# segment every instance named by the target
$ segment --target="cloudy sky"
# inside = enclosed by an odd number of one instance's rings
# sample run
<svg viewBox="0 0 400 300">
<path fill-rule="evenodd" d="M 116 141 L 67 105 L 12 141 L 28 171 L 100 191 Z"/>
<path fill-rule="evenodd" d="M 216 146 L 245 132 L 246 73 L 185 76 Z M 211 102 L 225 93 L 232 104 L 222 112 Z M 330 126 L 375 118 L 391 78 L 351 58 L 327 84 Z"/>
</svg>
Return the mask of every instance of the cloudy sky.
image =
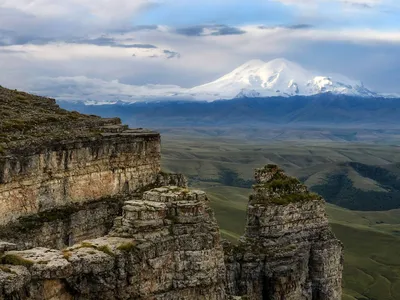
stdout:
<svg viewBox="0 0 400 300">
<path fill-rule="evenodd" d="M 396 0 L 226 0 L 48 0 L 0 0 L 0 85 L 29 91 L 62 99 L 82 99 L 117 98 L 137 92 L 140 85 L 142 90 L 159 88 L 163 85 L 196 86 L 213 80 L 251 59 L 269 60 L 283 57 L 301 64 L 305 67 L 325 73 L 339 73 L 364 82 L 366 86 L 379 92 L 400 93 L 400 1 Z"/>
</svg>

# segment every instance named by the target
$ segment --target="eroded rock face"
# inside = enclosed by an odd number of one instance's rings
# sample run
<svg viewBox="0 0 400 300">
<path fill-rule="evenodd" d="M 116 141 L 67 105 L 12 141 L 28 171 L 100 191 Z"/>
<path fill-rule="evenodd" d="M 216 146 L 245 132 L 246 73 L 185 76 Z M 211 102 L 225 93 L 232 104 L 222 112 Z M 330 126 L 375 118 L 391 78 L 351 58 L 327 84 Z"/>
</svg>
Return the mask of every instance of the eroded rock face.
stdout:
<svg viewBox="0 0 400 300">
<path fill-rule="evenodd" d="M 250 299 L 286 299 L 299 300 L 303 299 L 336 300 L 341 299 L 342 260 L 342 244 L 338 241 L 330 230 L 325 212 L 323 200 L 317 195 L 311 193 L 295 179 L 287 176 L 277 166 L 269 166 L 256 171 L 256 184 L 249 202 L 246 230 L 237 247 L 225 242 L 225 254 L 227 273 L 227 290 L 230 295 L 246 296 Z"/>
<path fill-rule="evenodd" d="M 136 132 L 128 130 L 120 133 L 105 133 L 99 138 L 90 138 L 86 141 L 67 141 L 63 144 L 57 143 L 50 148 L 37 154 L 11 155 L 1 158 L 0 163 L 0 212 L 2 216 L 0 224 L 4 225 L 22 216 L 33 214 L 71 204 L 78 204 L 131 192 L 144 187 L 155 182 L 157 176 L 160 171 L 160 135 L 152 132 Z"/>
<path fill-rule="evenodd" d="M 42 145 L 36 152 L 29 148 L 25 150 L 9 150 L 6 156 L 0 154 L 0 239 L 16 243 L 19 249 L 25 249 L 42 246 L 60 249 L 86 239 L 104 236 L 110 231 L 115 217 L 121 215 L 123 203 L 135 197 L 140 197 L 143 192 L 152 188 L 168 185 L 186 186 L 187 182 L 184 176 L 160 172 L 160 137 L 158 133 L 142 129 L 132 129 L 120 124 L 112 124 L 106 119 L 97 118 L 96 122 L 104 124 L 97 128 L 98 134 L 88 133 L 87 137 L 80 136 L 79 138 L 54 142 L 46 141 L 46 148 Z"/>
<path fill-rule="evenodd" d="M 108 235 L 76 244 L 63 250 L 38 248 L 22 251 L 14 251 L 15 246 L 9 243 L 2 243 L 3 254 L 0 272 L 0 299 L 161 299 L 165 300 L 180 299 L 282 299 L 341 300 L 342 256 L 342 245 L 330 231 L 325 213 L 323 200 L 311 193 L 296 180 L 287 176 L 280 170 L 272 174 L 261 174 L 249 202 L 246 232 L 236 247 L 225 241 L 222 248 L 218 227 L 204 192 L 173 186 L 163 187 L 144 192 L 142 197 L 124 202 L 121 216 L 115 218 L 114 226 Z M 173 176 L 169 179 L 162 175 L 166 182 L 185 182 L 180 176 Z M 256 172 L 272 172 L 269 167 Z"/>
<path fill-rule="evenodd" d="M 17 221 L 8 223 L 6 226 L 0 226 L 0 240 L 5 240 L 17 244 L 19 250 L 37 247 L 45 247 L 61 249 L 84 240 L 103 236 L 109 233 L 116 217 L 121 216 L 123 206 L 126 201 L 135 199 L 140 200 L 144 190 L 169 185 L 183 187 L 187 187 L 187 180 L 183 175 L 177 174 L 172 174 L 161 172 L 155 176 L 155 179 L 148 185 L 132 192 L 122 193 L 118 195 L 90 201 L 78 204 L 72 203 L 52 209 L 43 211 L 37 214 L 20 217 Z"/>
<path fill-rule="evenodd" d="M 121 217 L 116 217 L 112 231 L 106 236 L 80 243 L 61 251 L 44 248 L 38 248 L 22 251 L 12 251 L 14 244 L 2 243 L 3 254 L 0 272 L 0 296 L 5 299 L 181 299 L 306 299 L 341 300 L 342 246 L 330 231 L 325 213 L 323 200 L 311 193 L 296 180 L 285 175 L 281 170 L 268 167 L 257 171 L 255 190 L 249 199 L 247 230 L 236 247 L 225 241 L 223 250 L 220 241 L 219 230 L 204 192 L 173 186 L 158 188 L 145 192 L 140 199 L 125 201 Z M 184 178 L 173 176 L 169 179 L 163 174 L 164 182 L 184 182 Z"/>
<path fill-rule="evenodd" d="M 205 194 L 199 191 L 190 191 L 184 188 L 172 187 L 154 189 L 144 194 L 143 199 L 125 202 L 122 218 L 118 218 L 110 235 L 78 244 L 62 251 L 40 248 L 23 251 L 7 251 L 2 259 L 4 263 L 0 269 L 0 298 L 5 299 L 160 299 L 166 300 L 181 299 L 226 299 L 224 282 L 225 276 L 224 255 L 220 241 L 219 230 Z"/>
<path fill-rule="evenodd" d="M 0 129 L 4 134 L 0 135 L 0 299 L 25 300 L 73 300 L 103 299 L 190 300 L 194 299 L 215 300 L 233 299 L 338 300 L 341 296 L 342 246 L 329 229 L 322 198 L 311 193 L 296 179 L 288 177 L 276 166 L 270 165 L 256 171 L 256 184 L 249 201 L 246 232 L 236 247 L 226 242 L 222 247 L 217 224 L 204 192 L 188 190 L 185 176 L 160 172 L 160 135 L 144 129 L 130 129 L 117 119 L 104 119 L 61 110 L 54 100 L 0 88 Z"/>
</svg>

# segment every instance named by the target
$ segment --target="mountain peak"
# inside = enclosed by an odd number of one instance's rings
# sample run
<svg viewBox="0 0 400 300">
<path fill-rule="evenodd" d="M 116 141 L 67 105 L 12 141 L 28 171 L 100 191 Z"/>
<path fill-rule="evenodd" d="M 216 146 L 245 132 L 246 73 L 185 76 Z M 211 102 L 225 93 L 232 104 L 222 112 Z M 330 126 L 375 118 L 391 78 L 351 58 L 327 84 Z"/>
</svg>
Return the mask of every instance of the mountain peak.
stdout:
<svg viewBox="0 0 400 300">
<path fill-rule="evenodd" d="M 240 66 L 239 68 L 243 68 L 252 67 L 260 66 L 265 64 L 265 61 L 264 61 L 260 59 L 252 59 L 254 60 L 250 60 Z"/>
<path fill-rule="evenodd" d="M 284 67 L 299 66 L 299 65 L 291 61 L 284 58 L 277 58 L 265 63 L 270 66 L 280 67 Z"/>
<path fill-rule="evenodd" d="M 282 71 L 286 69 L 296 68 L 300 68 L 301 67 L 297 64 L 291 61 L 284 58 L 279 58 L 266 62 L 259 59 L 254 59 L 247 62 L 243 64 L 232 72 L 230 73 L 233 73 L 241 70 L 256 69 L 269 69 L 277 71 Z"/>
<path fill-rule="evenodd" d="M 192 88 L 190 91 L 193 95 L 199 94 L 199 98 L 208 96 L 215 97 L 222 99 L 230 99 L 238 97 L 256 97 L 307 95 L 311 95 L 328 92 L 336 94 L 342 94 L 362 96 L 375 96 L 376 94 L 364 87 L 362 83 L 347 78 L 341 75 L 325 76 L 315 72 L 307 70 L 300 65 L 284 58 L 278 58 L 267 62 L 257 59 L 248 61 L 231 72 L 212 82 L 207 84 Z"/>
</svg>

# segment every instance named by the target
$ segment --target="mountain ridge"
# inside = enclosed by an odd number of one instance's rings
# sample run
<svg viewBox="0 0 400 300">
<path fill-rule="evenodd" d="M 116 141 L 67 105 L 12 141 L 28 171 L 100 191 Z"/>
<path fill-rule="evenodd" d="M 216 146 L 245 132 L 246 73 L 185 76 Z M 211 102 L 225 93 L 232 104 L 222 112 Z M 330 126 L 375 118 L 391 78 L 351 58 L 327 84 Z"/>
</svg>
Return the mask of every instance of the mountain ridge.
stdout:
<svg viewBox="0 0 400 300">
<path fill-rule="evenodd" d="M 302 96 L 234 99 L 227 101 L 223 100 L 210 102 L 200 101 L 165 101 L 151 102 L 121 103 L 110 105 L 85 105 L 81 102 L 74 103 L 59 101 L 61 107 L 89 114 L 96 114 L 106 117 L 117 115 L 132 126 L 146 126 L 156 128 L 166 124 L 171 127 L 182 126 L 199 126 L 203 127 L 218 126 L 269 126 L 287 125 L 291 124 L 313 126 L 319 125 L 354 126 L 365 128 L 387 128 L 400 126 L 398 115 L 400 108 L 400 99 L 394 98 L 367 98 L 343 95 L 336 95 L 329 93 L 310 96 Z"/>
<path fill-rule="evenodd" d="M 286 97 L 300 95 L 308 96 L 323 93 L 330 92 L 336 94 L 341 94 L 368 97 L 374 97 L 379 95 L 364 86 L 362 82 L 352 80 L 342 75 L 335 74 L 326 76 L 319 72 L 307 70 L 298 64 L 283 58 L 279 58 L 266 62 L 259 60 L 252 60 L 240 66 L 231 72 L 212 82 L 190 89 L 191 94 L 201 95 L 205 98 L 209 98 L 217 95 L 222 98 L 259 97 L 282 96 Z"/>
<path fill-rule="evenodd" d="M 219 100 L 230 100 L 238 98 L 254 98 L 308 96 L 331 93 L 338 95 L 344 95 L 371 98 L 381 97 L 393 98 L 397 95 L 380 94 L 368 89 L 362 82 L 350 79 L 345 76 L 337 74 L 331 74 L 309 70 L 296 63 L 281 58 L 266 62 L 259 60 L 252 60 L 243 64 L 229 73 L 211 82 L 190 88 L 184 88 L 176 85 L 149 84 L 140 86 L 120 83 L 117 80 L 108 85 L 105 81 L 96 81 L 93 85 L 101 85 L 100 89 L 91 89 L 86 93 L 79 95 L 73 93 L 64 86 L 75 83 L 67 78 L 63 78 L 63 83 L 58 89 L 59 96 L 53 94 L 52 97 L 65 101 L 78 101 L 93 105 L 116 104 L 120 102 L 129 103 L 167 101 L 190 101 L 195 102 L 204 101 L 211 102 Z M 40 90 L 33 93 L 41 94 Z"/>
</svg>

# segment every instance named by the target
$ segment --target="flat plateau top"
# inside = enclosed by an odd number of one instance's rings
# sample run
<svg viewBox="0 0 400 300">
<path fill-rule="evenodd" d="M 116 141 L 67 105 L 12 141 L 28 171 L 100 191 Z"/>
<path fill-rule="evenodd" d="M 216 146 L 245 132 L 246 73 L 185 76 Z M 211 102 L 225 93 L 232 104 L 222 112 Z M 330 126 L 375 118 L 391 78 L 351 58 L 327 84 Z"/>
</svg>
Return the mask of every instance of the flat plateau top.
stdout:
<svg viewBox="0 0 400 300">
<path fill-rule="evenodd" d="M 38 96 L 15 90 L 11 90 L 0 86 L 0 156 L 22 151 L 60 142 L 79 140 L 95 137 L 114 136 L 122 135 L 127 136 L 155 136 L 159 134 L 142 128 L 136 129 L 130 129 L 126 126 L 122 125 L 120 118 L 102 118 L 97 116 L 81 114 L 75 111 L 68 111 L 60 108 L 54 99 Z"/>
</svg>

